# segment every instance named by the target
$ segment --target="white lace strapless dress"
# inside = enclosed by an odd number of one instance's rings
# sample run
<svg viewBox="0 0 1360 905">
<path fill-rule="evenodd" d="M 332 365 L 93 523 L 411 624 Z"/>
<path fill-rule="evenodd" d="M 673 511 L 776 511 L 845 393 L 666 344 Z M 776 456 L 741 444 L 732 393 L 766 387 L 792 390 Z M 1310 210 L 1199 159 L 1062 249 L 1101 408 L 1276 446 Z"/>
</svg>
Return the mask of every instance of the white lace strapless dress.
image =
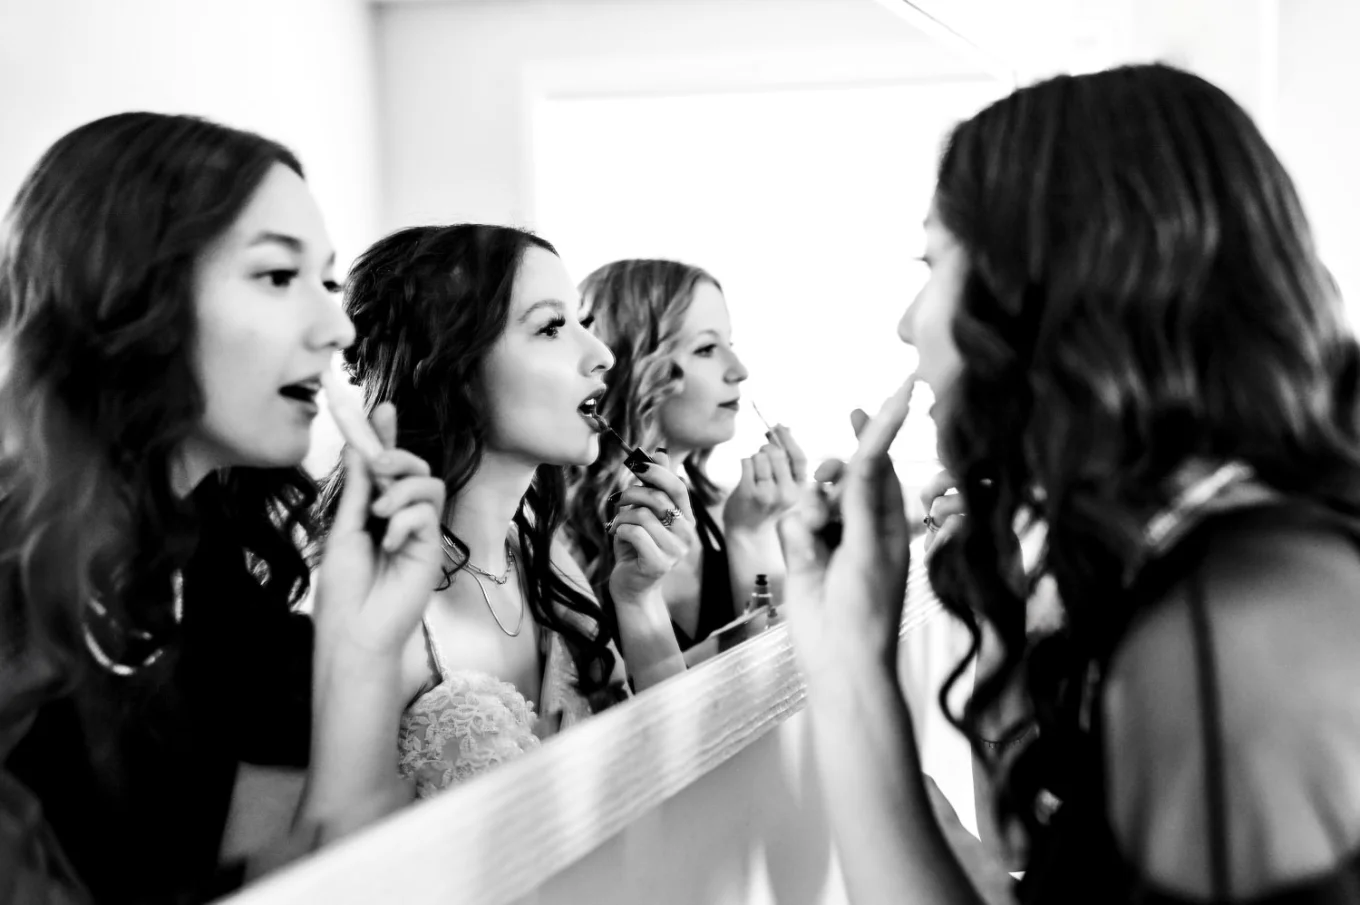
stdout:
<svg viewBox="0 0 1360 905">
<path fill-rule="evenodd" d="M 539 719 L 534 705 L 514 685 L 479 670 L 448 670 L 428 626 L 423 628 L 440 682 L 422 694 L 406 710 L 400 721 L 398 771 L 403 778 L 414 782 L 417 798 L 425 798 L 539 747 L 541 743 L 536 731 Z M 562 729 L 590 715 L 588 704 L 575 689 L 575 667 L 560 635 L 545 630 L 545 669 L 542 684 L 544 710 Z"/>
</svg>

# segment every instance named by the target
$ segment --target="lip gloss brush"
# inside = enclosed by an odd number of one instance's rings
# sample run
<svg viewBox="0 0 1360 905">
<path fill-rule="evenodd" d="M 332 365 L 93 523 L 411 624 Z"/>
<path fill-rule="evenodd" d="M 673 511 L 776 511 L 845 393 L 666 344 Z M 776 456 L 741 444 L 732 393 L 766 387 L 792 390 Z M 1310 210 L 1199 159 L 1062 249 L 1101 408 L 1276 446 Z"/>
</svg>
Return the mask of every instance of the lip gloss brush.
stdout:
<svg viewBox="0 0 1360 905">
<path fill-rule="evenodd" d="M 633 447 L 597 413 L 590 411 L 582 414 L 595 428 L 599 433 L 608 433 L 625 449 L 630 451 L 624 463 L 630 470 L 635 471 L 644 464 L 655 464 L 654 460 L 638 447 Z"/>
<path fill-rule="evenodd" d="M 783 450 L 785 449 L 774 429 L 760 411 L 752 400 L 751 405 L 754 412 L 766 429 L 768 437 L 774 445 Z"/>
</svg>

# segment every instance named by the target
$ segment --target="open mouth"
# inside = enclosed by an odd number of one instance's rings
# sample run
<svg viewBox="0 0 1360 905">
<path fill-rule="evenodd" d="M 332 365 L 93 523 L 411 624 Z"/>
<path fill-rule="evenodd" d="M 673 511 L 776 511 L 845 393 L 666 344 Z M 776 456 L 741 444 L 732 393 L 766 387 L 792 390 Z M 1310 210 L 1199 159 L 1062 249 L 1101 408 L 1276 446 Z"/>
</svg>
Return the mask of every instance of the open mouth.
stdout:
<svg viewBox="0 0 1360 905">
<path fill-rule="evenodd" d="M 592 419 L 598 416 L 598 403 L 605 390 L 601 389 L 594 392 L 583 400 L 578 407 L 578 412 L 585 418 Z"/>
<path fill-rule="evenodd" d="M 598 411 L 598 404 L 603 393 L 602 389 L 587 397 L 578 407 L 577 411 L 590 425 L 595 432 L 600 433 L 606 430 L 607 426 Z"/>
<path fill-rule="evenodd" d="M 292 400 L 315 405 L 317 396 L 321 388 L 319 377 L 287 385 L 279 390 L 280 395 Z"/>
</svg>

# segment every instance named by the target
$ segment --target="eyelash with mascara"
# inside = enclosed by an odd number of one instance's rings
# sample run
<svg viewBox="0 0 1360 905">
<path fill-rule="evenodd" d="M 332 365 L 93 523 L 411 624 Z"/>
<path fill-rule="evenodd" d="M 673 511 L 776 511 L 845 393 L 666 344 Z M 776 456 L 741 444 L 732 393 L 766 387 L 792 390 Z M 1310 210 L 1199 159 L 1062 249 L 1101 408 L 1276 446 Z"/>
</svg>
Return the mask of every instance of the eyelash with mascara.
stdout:
<svg viewBox="0 0 1360 905">
<path fill-rule="evenodd" d="M 301 273 L 298 269 L 276 268 L 257 274 L 258 277 L 268 279 L 273 286 L 278 289 L 286 289 L 296 280 L 300 277 Z M 323 288 L 332 295 L 342 292 L 342 287 L 339 282 L 332 280 L 323 281 Z"/>
<path fill-rule="evenodd" d="M 546 335 L 553 339 L 556 335 L 556 332 L 566 326 L 566 319 L 561 316 L 557 316 L 540 328 L 537 332 L 542 335 Z"/>
</svg>

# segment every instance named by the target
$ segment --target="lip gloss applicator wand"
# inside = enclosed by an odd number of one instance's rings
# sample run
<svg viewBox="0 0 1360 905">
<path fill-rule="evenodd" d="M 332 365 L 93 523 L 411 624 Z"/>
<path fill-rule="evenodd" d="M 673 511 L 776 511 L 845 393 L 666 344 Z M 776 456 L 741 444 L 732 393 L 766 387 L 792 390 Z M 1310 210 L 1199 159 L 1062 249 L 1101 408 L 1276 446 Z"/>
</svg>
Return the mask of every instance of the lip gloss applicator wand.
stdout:
<svg viewBox="0 0 1360 905">
<path fill-rule="evenodd" d="M 582 403 L 580 410 L 583 417 L 590 422 L 597 432 L 609 434 L 625 449 L 630 451 L 624 463 L 629 469 L 635 471 L 644 464 L 655 464 L 655 461 L 639 448 L 631 445 L 596 412 L 597 399 L 591 398 Z"/>
</svg>

